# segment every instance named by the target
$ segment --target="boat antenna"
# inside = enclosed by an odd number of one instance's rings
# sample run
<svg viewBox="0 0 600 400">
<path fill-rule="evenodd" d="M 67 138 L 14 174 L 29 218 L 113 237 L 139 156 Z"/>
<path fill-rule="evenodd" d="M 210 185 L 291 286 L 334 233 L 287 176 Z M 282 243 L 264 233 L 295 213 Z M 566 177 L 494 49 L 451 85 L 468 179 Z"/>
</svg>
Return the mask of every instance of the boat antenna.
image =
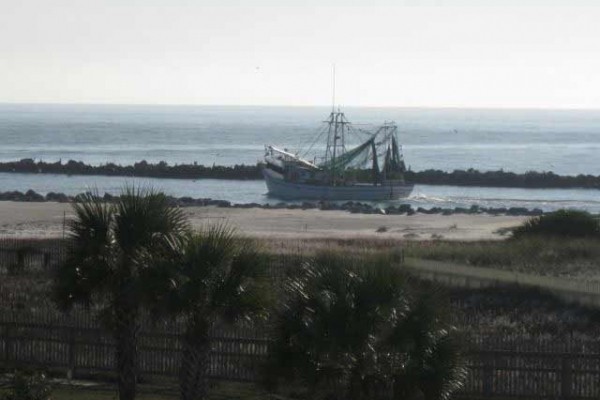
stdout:
<svg viewBox="0 0 600 400">
<path fill-rule="evenodd" d="M 336 81 L 335 83 L 336 78 L 335 76 L 336 72 L 335 67 L 335 63 L 333 63 L 332 66 L 332 112 L 335 112 L 335 87 Z"/>
</svg>

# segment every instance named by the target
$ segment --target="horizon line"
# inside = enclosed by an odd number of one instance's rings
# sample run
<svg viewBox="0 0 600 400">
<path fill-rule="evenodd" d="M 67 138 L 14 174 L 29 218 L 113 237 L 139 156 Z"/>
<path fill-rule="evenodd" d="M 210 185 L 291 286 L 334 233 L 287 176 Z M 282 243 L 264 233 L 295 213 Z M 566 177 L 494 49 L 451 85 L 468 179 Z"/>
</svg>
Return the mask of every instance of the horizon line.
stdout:
<svg viewBox="0 0 600 400">
<path fill-rule="evenodd" d="M 145 106 L 168 107 L 226 107 L 239 108 L 243 107 L 252 108 L 331 108 L 331 104 L 317 104 L 313 105 L 301 104 L 220 104 L 198 103 L 138 103 L 134 102 L 130 103 L 118 102 L 24 102 L 0 101 L 1 106 L 13 105 L 16 106 Z M 427 109 L 460 110 L 488 110 L 525 111 L 600 111 L 600 106 L 596 107 L 576 107 L 562 106 L 558 107 L 550 106 L 497 106 L 447 105 L 443 106 L 437 105 L 414 105 L 410 106 L 396 105 L 350 105 L 338 105 L 335 107 L 358 109 L 356 108 L 375 109 Z"/>
</svg>

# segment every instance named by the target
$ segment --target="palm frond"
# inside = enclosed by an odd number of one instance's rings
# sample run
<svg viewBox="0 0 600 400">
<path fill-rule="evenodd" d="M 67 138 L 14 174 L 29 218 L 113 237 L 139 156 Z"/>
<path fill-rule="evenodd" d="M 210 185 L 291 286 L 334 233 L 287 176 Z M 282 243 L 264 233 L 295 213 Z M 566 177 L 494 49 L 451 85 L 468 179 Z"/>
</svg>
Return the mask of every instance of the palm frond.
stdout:
<svg viewBox="0 0 600 400">
<path fill-rule="evenodd" d="M 446 400 L 450 399 L 451 395 L 462 387 L 465 381 L 467 372 L 466 363 L 464 359 L 461 355 L 459 343 L 454 332 L 448 331 L 436 339 L 429 352 L 425 355 L 423 368 L 420 372 L 419 381 L 418 385 L 425 396 L 425 400 Z"/>
<path fill-rule="evenodd" d="M 105 323 L 115 333 L 117 348 L 116 355 L 119 378 L 119 389 L 123 397 L 131 397 L 135 392 L 137 364 L 136 338 L 139 325 L 138 316 L 142 301 L 147 300 L 149 288 L 170 297 L 178 290 L 169 287 L 171 275 L 169 259 L 176 256 L 188 233 L 188 224 L 182 211 L 171 206 L 166 196 L 151 189 L 129 186 L 124 189 L 123 193 L 115 203 L 109 204 L 104 202 L 97 193 L 86 194 L 74 205 L 75 219 L 70 225 L 70 238 L 72 245 L 66 262 L 60 266 L 54 287 L 54 297 L 59 306 L 66 308 L 77 302 L 89 304 L 99 299 L 99 307 Z"/>
<path fill-rule="evenodd" d="M 115 238 L 126 254 L 130 254 L 142 248 L 151 248 L 156 251 L 171 247 L 175 244 L 181 243 L 183 237 L 189 229 L 189 225 L 181 208 L 173 207 L 165 195 L 150 188 L 130 186 L 126 186 L 123 192 L 115 204 Z"/>
<path fill-rule="evenodd" d="M 261 251 L 256 242 L 248 240 L 242 241 L 238 238 L 237 251 L 230 264 L 229 272 L 213 293 L 213 305 L 221 309 L 223 317 L 229 321 L 234 321 L 239 318 L 266 317 L 266 310 L 273 301 L 264 274 L 268 260 L 265 254 Z"/>
<path fill-rule="evenodd" d="M 79 201 L 73 204 L 73 209 L 75 213 L 75 218 L 69 223 L 69 238 L 72 242 L 74 251 L 83 254 L 92 255 L 102 253 L 105 249 L 112 241 L 111 232 L 114 209 L 110 204 L 104 203 L 97 193 L 92 192 L 84 194 Z"/>
<path fill-rule="evenodd" d="M 277 312 L 272 362 L 267 369 L 273 376 L 266 382 L 276 388 L 279 378 L 286 382 L 303 381 L 306 386 L 334 398 L 371 399 L 384 388 L 392 389 L 396 399 L 408 399 L 434 392 L 441 397 L 427 397 L 427 399 L 444 400 L 463 382 L 459 358 L 447 337 L 451 327 L 440 314 L 443 310 L 437 293 L 422 292 L 418 284 L 410 279 L 388 259 L 369 256 L 353 258 L 336 253 L 321 253 L 303 263 L 297 274 L 286 281 L 287 298 Z M 426 381 L 432 386 L 425 392 Z"/>
<path fill-rule="evenodd" d="M 113 259 L 112 255 L 113 243 L 112 232 L 113 208 L 101 200 L 97 193 L 86 193 L 78 202 L 73 204 L 75 219 L 71 222 L 69 235 L 70 249 L 67 259 L 59 268 L 56 275 L 53 290 L 53 297 L 56 303 L 63 309 L 67 309 L 77 302 L 89 305 L 95 292 L 102 292 L 109 284 L 110 278 L 113 272 Z"/>
</svg>

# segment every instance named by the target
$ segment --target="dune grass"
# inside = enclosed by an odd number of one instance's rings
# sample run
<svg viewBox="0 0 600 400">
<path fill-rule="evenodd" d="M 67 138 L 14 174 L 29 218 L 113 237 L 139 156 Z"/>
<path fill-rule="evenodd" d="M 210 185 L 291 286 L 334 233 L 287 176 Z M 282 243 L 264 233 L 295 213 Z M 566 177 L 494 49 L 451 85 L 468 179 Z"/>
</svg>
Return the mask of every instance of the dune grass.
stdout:
<svg viewBox="0 0 600 400">
<path fill-rule="evenodd" d="M 472 266 L 559 277 L 600 280 L 600 238 L 573 238 L 538 236 L 534 235 L 518 238 L 513 238 L 500 241 L 446 241 L 440 240 L 418 241 L 404 241 L 395 239 L 373 238 L 315 239 L 292 240 L 286 239 L 264 241 L 266 246 L 271 252 L 279 254 L 298 254 L 309 255 L 324 250 L 343 253 L 362 254 L 392 253 L 398 255 L 402 253 L 407 257 L 450 262 Z"/>
<path fill-rule="evenodd" d="M 406 256 L 411 257 L 458 263 L 472 266 L 483 267 L 535 274 L 571 278 L 585 278 L 600 279 L 600 240 L 588 238 L 570 239 L 554 237 L 527 237 L 518 239 L 512 239 L 504 241 L 474 242 L 449 242 L 437 241 L 404 243 L 403 246 Z"/>
<path fill-rule="evenodd" d="M 591 237 L 600 238 L 600 224 L 598 217 L 584 211 L 563 209 L 554 212 L 531 218 L 526 221 L 520 226 L 513 230 L 513 237 L 548 236 L 555 236 L 573 238 Z"/>
</svg>

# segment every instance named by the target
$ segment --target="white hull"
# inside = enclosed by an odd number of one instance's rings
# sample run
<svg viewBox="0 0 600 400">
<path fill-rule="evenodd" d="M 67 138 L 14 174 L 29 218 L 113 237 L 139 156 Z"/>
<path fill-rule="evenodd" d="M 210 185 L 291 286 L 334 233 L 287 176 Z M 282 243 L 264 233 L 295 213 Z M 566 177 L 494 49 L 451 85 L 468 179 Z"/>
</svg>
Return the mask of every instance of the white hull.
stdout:
<svg viewBox="0 0 600 400">
<path fill-rule="evenodd" d="M 334 186 L 314 185 L 298 183 L 286 182 L 281 175 L 264 167 L 263 173 L 270 197 L 271 196 L 282 199 L 291 200 L 299 200 L 303 199 L 312 200 L 323 200 L 334 201 L 339 200 L 376 201 L 393 200 L 408 197 L 413 189 L 413 184 L 404 184 L 392 183 L 380 185 L 359 184 L 348 186 Z"/>
</svg>

